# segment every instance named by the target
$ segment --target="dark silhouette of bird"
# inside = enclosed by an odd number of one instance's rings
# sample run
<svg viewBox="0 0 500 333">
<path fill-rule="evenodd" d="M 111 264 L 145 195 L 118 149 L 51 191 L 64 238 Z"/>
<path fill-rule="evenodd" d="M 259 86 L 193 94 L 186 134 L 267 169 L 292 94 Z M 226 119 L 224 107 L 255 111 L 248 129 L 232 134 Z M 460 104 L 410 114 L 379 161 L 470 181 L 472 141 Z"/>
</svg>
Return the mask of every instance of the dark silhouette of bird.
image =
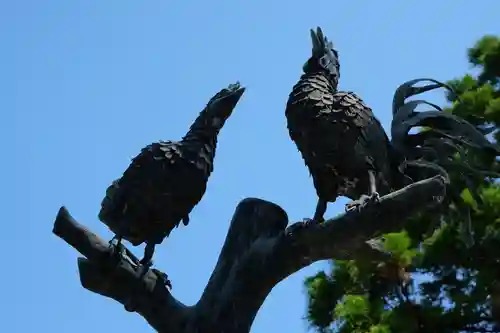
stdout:
<svg viewBox="0 0 500 333">
<path fill-rule="evenodd" d="M 140 154 L 133 159 L 130 165 L 119 179 L 114 181 L 108 188 L 98 216 L 116 235 L 109 243 L 117 255 L 123 254 L 124 248 L 121 244 L 123 238 L 133 245 L 146 244 L 144 256 L 137 265 L 142 268 L 141 274 L 145 274 L 152 264 L 152 259 L 156 245 L 161 243 L 181 221 L 188 226 L 190 212 L 201 200 L 205 192 L 210 174 L 213 170 L 218 134 L 231 114 L 246 89 L 237 82 L 218 92 L 200 113 L 185 136 L 179 141 L 163 141 L 152 143 L 141 150 Z M 116 238 L 116 245 L 112 245 Z"/>
<path fill-rule="evenodd" d="M 493 128 L 481 129 L 425 100 L 406 100 L 410 97 L 439 88 L 445 88 L 454 93 L 449 86 L 433 79 L 417 79 L 406 82 L 399 86 L 394 95 L 392 109 L 393 115 L 390 140 L 370 108 L 354 93 L 338 91 L 339 73 L 340 66 L 337 52 L 319 28 L 315 31 L 311 30 L 312 54 L 303 67 L 303 74 L 289 96 L 285 112 L 290 136 L 300 152 L 312 176 L 318 199 L 313 219 L 306 219 L 306 223 L 294 224 L 291 229 L 322 221 L 328 202 L 334 202 L 340 195 L 354 200 L 346 206 L 346 210 L 359 210 L 378 201 L 380 196 L 420 180 L 440 175 L 446 186 L 446 193 L 436 211 L 436 216 L 453 215 L 462 219 L 461 231 L 463 244 L 470 247 L 474 245 L 474 237 L 469 208 L 461 198 L 461 192 L 466 186 L 477 203 L 481 202 L 476 186 L 487 177 L 498 178 L 499 174 L 486 170 L 490 164 L 500 153 L 500 148 L 485 137 Z M 372 302 L 378 299 L 390 289 L 394 290 L 403 303 L 409 304 L 407 294 L 412 285 L 410 273 L 397 260 L 378 264 L 377 272 L 370 277 L 369 295 Z M 375 250 L 391 255 L 380 240 L 372 239 L 367 242 Z M 431 110 L 416 112 L 417 107 L 423 105 L 431 106 Z M 416 83 L 431 81 L 428 85 L 416 87 Z M 412 128 L 426 128 L 416 133 L 411 133 Z M 417 316 L 419 310 L 412 308 Z M 454 178 L 451 183 L 450 172 Z M 480 161 L 487 161 L 482 166 Z"/>
<path fill-rule="evenodd" d="M 353 92 L 336 91 L 340 75 L 338 53 L 318 27 L 316 33 L 311 29 L 312 47 L 312 55 L 303 67 L 303 74 L 289 96 L 285 112 L 290 136 L 298 148 L 312 176 L 318 199 L 313 221 L 321 222 L 329 202 L 334 202 L 338 196 L 345 196 L 354 200 L 346 206 L 346 210 L 354 210 L 379 199 L 380 194 L 389 193 L 394 166 L 390 162 L 390 142 L 380 123 L 375 117 L 371 109 Z"/>
<path fill-rule="evenodd" d="M 340 195 L 354 200 L 345 206 L 347 211 L 359 210 L 378 201 L 380 196 L 419 180 L 438 175 L 443 177 L 447 185 L 447 196 L 463 214 L 466 210 L 460 197 L 461 185 L 450 186 L 449 171 L 457 171 L 475 199 L 480 200 L 474 185 L 474 179 L 500 176 L 491 172 L 480 170 L 481 165 L 472 165 L 467 158 L 456 159 L 457 154 L 463 157 L 472 149 L 490 161 L 500 154 L 500 148 L 489 141 L 485 136 L 490 129 L 479 129 L 458 116 L 445 112 L 436 105 L 423 100 L 405 100 L 424 92 L 443 87 L 453 92 L 449 86 L 433 79 L 418 79 L 405 82 L 395 92 L 392 109 L 391 141 L 369 107 L 354 92 L 337 91 L 340 73 L 338 52 L 318 27 L 316 31 L 311 30 L 312 46 L 312 55 L 303 66 L 303 74 L 289 96 L 285 112 L 290 136 L 300 152 L 312 176 L 318 199 L 313 221 L 321 222 L 329 202 L 334 202 Z M 416 112 L 416 108 L 424 103 L 435 110 Z M 423 126 L 427 129 L 414 134 L 409 130 Z M 414 86 L 421 81 L 429 81 L 433 83 L 422 87 Z"/>
</svg>

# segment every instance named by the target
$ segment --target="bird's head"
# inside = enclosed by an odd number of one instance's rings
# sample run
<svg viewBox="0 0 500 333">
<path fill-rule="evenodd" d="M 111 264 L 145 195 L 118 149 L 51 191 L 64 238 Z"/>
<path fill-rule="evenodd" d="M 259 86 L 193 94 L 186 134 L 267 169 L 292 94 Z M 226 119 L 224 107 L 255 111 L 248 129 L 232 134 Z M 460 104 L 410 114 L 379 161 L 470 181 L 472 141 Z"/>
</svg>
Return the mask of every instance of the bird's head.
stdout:
<svg viewBox="0 0 500 333">
<path fill-rule="evenodd" d="M 245 88 L 241 86 L 239 82 L 234 83 L 236 84 L 231 84 L 226 88 L 223 89 L 213 96 L 208 103 L 205 109 L 208 114 L 211 122 L 213 127 L 220 128 L 224 123 L 228 119 L 236 105 L 239 101 L 245 90 Z"/>
<path fill-rule="evenodd" d="M 338 51 L 333 48 L 333 43 L 324 36 L 320 27 L 317 27 L 316 32 L 312 29 L 310 31 L 312 42 L 312 55 L 304 65 L 303 69 L 305 73 L 321 71 L 326 72 L 335 87 L 337 85 L 339 80 L 340 74 L 339 70 L 340 68 L 338 55 Z"/>
</svg>

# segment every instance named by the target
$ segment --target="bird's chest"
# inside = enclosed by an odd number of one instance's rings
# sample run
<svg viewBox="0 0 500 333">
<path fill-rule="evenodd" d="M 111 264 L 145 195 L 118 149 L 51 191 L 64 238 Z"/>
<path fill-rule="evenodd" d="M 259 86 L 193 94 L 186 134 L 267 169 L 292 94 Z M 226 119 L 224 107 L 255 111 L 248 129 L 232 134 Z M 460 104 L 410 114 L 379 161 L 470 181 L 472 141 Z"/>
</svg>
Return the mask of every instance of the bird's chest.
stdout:
<svg viewBox="0 0 500 333">
<path fill-rule="evenodd" d="M 321 110 L 333 104 L 334 103 L 333 88 L 323 77 L 309 77 L 308 78 L 302 79 L 294 86 L 287 102 L 287 116 L 294 118 L 297 116 L 300 118 L 300 114 L 303 110 L 308 112 Z"/>
<path fill-rule="evenodd" d="M 206 187 L 206 182 L 212 169 L 211 159 L 202 152 L 190 150 L 189 147 L 185 147 L 180 143 L 163 143 L 154 144 L 143 151 L 133 162 L 124 176 L 123 182 L 126 182 L 131 187 L 135 187 L 137 192 L 148 193 L 162 201 L 171 201 L 175 202 L 179 200 L 189 199 L 188 202 L 196 202 L 200 199 L 204 192 Z"/>
<path fill-rule="evenodd" d="M 340 114 L 332 116 L 330 112 L 326 115 L 320 114 L 311 119 L 307 120 L 309 126 L 302 127 L 298 132 L 304 145 L 307 146 L 308 157 L 312 159 L 317 159 L 321 162 L 329 161 L 333 163 L 340 164 L 348 160 L 352 161 L 356 156 L 355 146 L 359 138 L 360 133 L 359 128 L 354 125 L 349 119 Z"/>
</svg>

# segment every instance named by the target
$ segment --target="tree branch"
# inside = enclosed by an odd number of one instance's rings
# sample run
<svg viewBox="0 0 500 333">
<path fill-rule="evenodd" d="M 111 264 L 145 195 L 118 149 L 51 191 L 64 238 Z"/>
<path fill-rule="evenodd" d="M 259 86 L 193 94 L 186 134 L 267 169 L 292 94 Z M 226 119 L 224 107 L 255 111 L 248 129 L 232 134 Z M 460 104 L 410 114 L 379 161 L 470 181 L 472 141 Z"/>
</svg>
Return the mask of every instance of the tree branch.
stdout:
<svg viewBox="0 0 500 333">
<path fill-rule="evenodd" d="M 445 189 L 445 179 L 439 175 L 431 178 L 410 184 L 406 187 L 382 197 L 379 204 L 367 206 L 363 211 L 343 214 L 320 225 L 309 225 L 302 227 L 305 223 L 299 222 L 288 228 L 290 235 L 287 241 L 297 247 L 302 255 L 314 261 L 334 258 L 338 260 L 351 259 L 358 254 L 362 257 L 373 255 L 371 247 L 365 242 L 372 237 L 386 233 L 398 231 L 403 228 L 405 220 L 415 213 L 440 203 L 444 199 Z"/>
<path fill-rule="evenodd" d="M 237 207 L 215 269 L 198 303 L 192 307 L 188 307 L 176 300 L 165 287 L 161 275 L 151 269 L 141 281 L 136 277 L 137 260 L 128 249 L 127 254 L 118 264 L 113 258 L 107 243 L 75 221 L 63 206 L 56 219 L 53 232 L 85 256 L 78 261 L 81 282 L 84 288 L 116 300 L 124 305 L 133 302 L 137 312 L 143 316 L 153 328 L 160 332 L 170 333 L 205 332 L 244 333 L 249 332 L 254 319 L 263 302 L 274 286 L 290 275 L 316 261 L 326 259 L 381 258 L 366 242 L 377 234 L 398 231 L 403 227 L 405 218 L 414 213 L 439 202 L 444 192 L 444 179 L 438 176 L 418 182 L 381 198 L 380 203 L 366 208 L 361 211 L 341 215 L 320 225 L 296 223 L 287 228 L 288 218 L 284 210 L 275 204 L 260 199 L 246 198 Z"/>
<path fill-rule="evenodd" d="M 136 307 L 136 311 L 144 317 L 153 328 L 160 332 L 178 332 L 179 327 L 187 320 L 192 309 L 177 301 L 166 288 L 161 275 L 152 270 L 148 271 L 142 280 L 137 279 L 137 258 L 127 249 L 127 257 L 123 258 L 118 262 L 113 255 L 108 243 L 78 223 L 69 213 L 65 207 L 61 207 L 54 223 L 53 233 L 64 240 L 87 258 L 78 257 L 78 265 L 82 286 L 91 291 L 113 299 L 125 305 L 132 301 Z"/>
<path fill-rule="evenodd" d="M 199 305 L 204 306 L 211 307 L 214 302 L 213 297 L 224 287 L 225 277 L 229 275 L 234 264 L 240 260 L 257 239 L 264 237 L 275 237 L 287 227 L 288 219 L 286 212 L 282 208 L 275 204 L 258 199 L 252 198 L 248 198 L 241 201 L 237 207 L 231 222 L 225 242 L 221 250 L 217 264 L 213 272 L 200 300 Z"/>
</svg>

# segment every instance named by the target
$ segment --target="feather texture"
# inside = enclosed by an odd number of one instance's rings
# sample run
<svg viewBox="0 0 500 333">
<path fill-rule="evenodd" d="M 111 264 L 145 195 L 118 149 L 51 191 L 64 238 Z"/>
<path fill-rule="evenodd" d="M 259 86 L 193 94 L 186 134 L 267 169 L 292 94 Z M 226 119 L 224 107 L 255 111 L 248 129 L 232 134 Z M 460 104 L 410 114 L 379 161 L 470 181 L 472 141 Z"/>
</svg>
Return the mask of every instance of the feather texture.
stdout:
<svg viewBox="0 0 500 333">
<path fill-rule="evenodd" d="M 304 74 L 294 87 L 290 95 L 285 112 L 290 136 L 297 146 L 312 176 L 318 196 L 328 201 L 334 201 L 340 194 L 355 200 L 368 191 L 369 187 L 367 170 L 374 170 L 381 192 L 388 192 L 391 174 L 390 166 L 387 162 L 389 158 L 390 143 L 380 123 L 375 117 L 371 109 L 353 92 L 336 91 L 328 77 L 321 72 Z"/>
<path fill-rule="evenodd" d="M 471 223 L 470 208 L 461 198 L 462 187 L 451 184 L 448 173 L 453 172 L 470 192 L 473 198 L 477 203 L 481 202 L 477 184 L 482 182 L 485 177 L 500 177 L 497 173 L 482 169 L 484 166 L 472 163 L 475 159 L 470 157 L 469 152 L 486 156 L 490 161 L 500 154 L 500 148 L 485 137 L 489 129 L 479 129 L 463 119 L 450 113 L 445 112 L 438 106 L 423 100 L 416 100 L 406 101 L 406 99 L 424 92 L 444 87 L 454 93 L 450 87 L 436 80 L 423 78 L 409 81 L 403 84 L 396 90 L 393 101 L 392 142 L 394 147 L 406 160 L 400 169 L 415 181 L 438 174 L 443 175 L 447 182 L 447 204 L 454 204 L 447 214 L 456 214 L 451 220 L 464 219 L 460 228 L 464 243 L 468 246 L 474 245 L 473 230 Z M 413 134 L 409 133 L 411 129 L 419 126 L 425 126 L 426 130 Z M 433 109 L 419 112 L 415 111 L 418 106 L 425 104 Z M 429 81 L 433 83 L 420 87 L 414 87 L 418 82 Z"/>
<path fill-rule="evenodd" d="M 335 201 L 338 196 L 345 196 L 362 203 L 364 194 L 375 191 L 384 194 L 418 180 L 441 174 L 449 186 L 449 200 L 456 201 L 461 195 L 452 187 L 448 172 L 455 171 L 472 193 L 478 191 L 473 186 L 478 178 L 498 175 L 473 164 L 469 152 L 475 151 L 490 161 L 500 154 L 500 148 L 484 137 L 492 128 L 479 129 L 462 118 L 442 110 L 439 106 L 424 100 L 406 100 L 416 95 L 439 88 L 451 89 L 445 84 L 433 79 L 416 79 L 403 83 L 395 92 L 392 105 L 393 118 L 391 126 L 392 140 L 389 140 L 383 128 L 369 107 L 353 92 L 338 91 L 339 68 L 338 53 L 318 27 L 317 32 L 311 31 L 312 43 L 312 55 L 303 67 L 304 73 L 290 94 L 285 111 L 289 133 L 301 154 L 312 176 L 319 200 L 314 217 L 320 219 L 326 208 L 326 202 Z M 421 112 L 415 111 L 419 105 L 427 105 L 432 109 Z M 410 134 L 410 130 L 416 127 L 427 128 L 416 134 Z M 415 85 L 424 81 L 431 83 L 419 87 Z M 460 203 L 455 202 L 455 206 L 460 208 Z"/>
<path fill-rule="evenodd" d="M 217 143 L 217 135 L 245 90 L 237 84 L 222 90 L 214 96 L 200 113 L 181 141 L 161 141 L 150 144 L 141 150 L 140 154 L 133 159 L 130 165 L 119 179 L 115 180 L 108 188 L 99 213 L 99 219 L 104 223 L 116 234 L 136 245 L 147 242 L 159 245 L 182 220 L 187 226 L 190 212 L 200 201 L 204 195 L 209 177 L 212 172 Z"/>
</svg>

